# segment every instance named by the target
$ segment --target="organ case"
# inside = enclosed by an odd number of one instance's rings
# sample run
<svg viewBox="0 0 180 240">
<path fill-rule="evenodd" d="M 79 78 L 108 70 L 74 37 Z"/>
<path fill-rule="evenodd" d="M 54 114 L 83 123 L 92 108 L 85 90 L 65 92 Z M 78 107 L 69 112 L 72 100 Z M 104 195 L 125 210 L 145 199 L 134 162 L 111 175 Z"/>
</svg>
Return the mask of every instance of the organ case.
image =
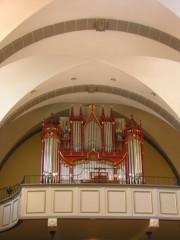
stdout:
<svg viewBox="0 0 180 240">
<path fill-rule="evenodd" d="M 69 116 L 61 117 L 57 123 L 52 114 L 49 120 L 43 122 L 42 133 L 42 147 L 41 168 L 42 182 L 67 183 L 113 183 L 140 184 L 144 182 L 144 165 L 143 142 L 143 136 L 141 124 L 137 124 L 132 115 L 129 122 L 125 124 L 125 119 L 115 117 L 113 111 L 112 107 L 105 111 L 104 105 L 102 106 L 99 113 L 95 112 L 94 104 L 92 105 L 87 115 L 83 113 L 82 105 L 81 107 L 80 105 L 78 114 L 75 114 L 74 109 L 72 105 L 69 112 Z"/>
</svg>

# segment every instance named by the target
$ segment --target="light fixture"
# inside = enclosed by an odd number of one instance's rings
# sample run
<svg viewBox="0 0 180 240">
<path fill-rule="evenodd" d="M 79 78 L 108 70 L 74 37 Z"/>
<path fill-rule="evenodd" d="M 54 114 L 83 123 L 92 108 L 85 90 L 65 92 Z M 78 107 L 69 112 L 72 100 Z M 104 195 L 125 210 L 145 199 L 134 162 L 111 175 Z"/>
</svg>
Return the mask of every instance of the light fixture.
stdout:
<svg viewBox="0 0 180 240">
<path fill-rule="evenodd" d="M 57 230 L 57 218 L 48 218 L 48 229 L 50 234 L 51 240 L 54 240 L 55 239 L 55 235 Z"/>
<path fill-rule="evenodd" d="M 111 78 L 111 81 L 116 81 L 116 79 L 115 78 Z"/>
<path fill-rule="evenodd" d="M 30 92 L 32 94 L 36 93 L 37 89 L 36 91 L 35 89 Z"/>
</svg>

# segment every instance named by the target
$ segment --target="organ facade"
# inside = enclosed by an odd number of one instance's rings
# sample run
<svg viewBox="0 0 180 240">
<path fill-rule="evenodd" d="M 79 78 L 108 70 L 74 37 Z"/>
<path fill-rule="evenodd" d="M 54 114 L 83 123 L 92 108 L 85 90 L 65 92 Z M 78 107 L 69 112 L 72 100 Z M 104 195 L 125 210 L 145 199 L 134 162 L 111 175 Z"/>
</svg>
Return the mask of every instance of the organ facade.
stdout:
<svg viewBox="0 0 180 240">
<path fill-rule="evenodd" d="M 59 118 L 59 121 L 56 121 L 53 115 L 47 120 L 43 121 L 42 132 L 42 144 L 41 167 L 41 181 L 48 183 L 109 183 L 132 184 L 140 184 L 144 183 L 144 165 L 143 136 L 141 124 L 137 124 L 133 117 L 127 122 L 124 118 L 115 117 L 112 108 L 102 106 L 98 112 L 94 105 L 91 105 L 88 111 L 83 109 L 82 106 L 78 107 L 71 106 L 68 116 L 63 116 Z"/>
</svg>

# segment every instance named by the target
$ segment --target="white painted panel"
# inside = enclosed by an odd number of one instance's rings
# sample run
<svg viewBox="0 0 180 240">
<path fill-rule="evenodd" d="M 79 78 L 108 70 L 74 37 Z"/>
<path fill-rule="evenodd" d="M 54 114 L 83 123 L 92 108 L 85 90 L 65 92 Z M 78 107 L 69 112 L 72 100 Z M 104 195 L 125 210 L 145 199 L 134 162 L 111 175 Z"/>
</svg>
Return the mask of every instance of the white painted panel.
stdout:
<svg viewBox="0 0 180 240">
<path fill-rule="evenodd" d="M 15 199 L 12 204 L 12 222 L 16 221 L 17 219 L 18 221 L 18 214 L 19 216 L 18 212 L 19 208 L 18 207 L 19 199 Z"/>
<path fill-rule="evenodd" d="M 99 185 L 83 184 L 73 185 L 75 184 L 67 185 L 50 185 L 33 186 L 23 186 L 22 191 L 22 197 L 20 202 L 21 219 L 26 218 L 41 218 L 45 217 L 49 218 L 53 217 L 60 218 L 64 218 L 69 217 L 76 218 L 124 218 L 128 219 L 137 218 L 157 218 L 179 220 L 180 218 L 180 190 L 176 187 L 160 187 L 144 186 L 114 185 Z"/>
<path fill-rule="evenodd" d="M 80 190 L 80 212 L 83 213 L 100 213 L 100 190 L 90 190 L 86 189 L 88 190 Z"/>
<path fill-rule="evenodd" d="M 27 191 L 26 204 L 26 212 L 27 214 L 32 213 L 45 213 L 46 207 L 46 190 L 29 190 Z"/>
<path fill-rule="evenodd" d="M 126 213 L 127 211 L 127 199 L 126 192 L 122 190 L 107 190 L 107 212 L 110 213 Z"/>
<path fill-rule="evenodd" d="M 160 214 L 167 214 L 176 215 L 178 214 L 177 201 L 177 196 L 176 192 L 159 192 L 159 198 L 160 210 Z"/>
<path fill-rule="evenodd" d="M 150 191 L 145 191 L 141 190 L 143 191 L 134 190 L 133 193 L 133 202 L 134 210 L 134 214 L 151 214 L 153 213 L 153 209 L 152 192 Z"/>
<path fill-rule="evenodd" d="M 3 213 L 2 216 L 3 214 L 2 221 L 2 226 L 5 226 L 10 224 L 11 216 L 11 203 L 9 203 L 3 206 Z"/>
<path fill-rule="evenodd" d="M 73 211 L 73 190 L 54 190 L 53 203 L 53 213 L 72 213 Z"/>
</svg>

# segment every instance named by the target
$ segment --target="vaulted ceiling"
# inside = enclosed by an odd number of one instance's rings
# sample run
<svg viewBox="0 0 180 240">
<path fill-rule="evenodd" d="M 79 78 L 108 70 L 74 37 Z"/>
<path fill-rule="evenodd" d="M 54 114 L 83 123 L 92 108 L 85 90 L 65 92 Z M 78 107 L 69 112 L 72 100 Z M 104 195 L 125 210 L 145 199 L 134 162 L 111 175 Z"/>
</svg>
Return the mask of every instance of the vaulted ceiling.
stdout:
<svg viewBox="0 0 180 240">
<path fill-rule="evenodd" d="M 178 1 L 159 0 L 100 0 L 96 1 L 88 0 L 15 0 L 0 0 L 0 60 L 1 64 L 0 73 L 0 84 L 1 88 L 0 101 L 0 130 L 1 136 L 0 143 L 3 149 L 0 154 L 1 162 L 17 141 L 38 124 L 42 116 L 46 118 L 51 111 L 57 112 L 64 109 L 65 104 L 78 103 L 88 104 L 92 103 L 120 105 L 142 110 L 162 120 L 176 131 L 180 130 L 180 46 L 180 23 L 179 12 L 180 6 Z M 7 142 L 5 138 L 14 131 L 16 131 L 13 137 Z M 26 115 L 26 123 L 22 126 L 20 119 Z M 31 112 L 34 116 L 31 121 L 27 120 Z"/>
</svg>

